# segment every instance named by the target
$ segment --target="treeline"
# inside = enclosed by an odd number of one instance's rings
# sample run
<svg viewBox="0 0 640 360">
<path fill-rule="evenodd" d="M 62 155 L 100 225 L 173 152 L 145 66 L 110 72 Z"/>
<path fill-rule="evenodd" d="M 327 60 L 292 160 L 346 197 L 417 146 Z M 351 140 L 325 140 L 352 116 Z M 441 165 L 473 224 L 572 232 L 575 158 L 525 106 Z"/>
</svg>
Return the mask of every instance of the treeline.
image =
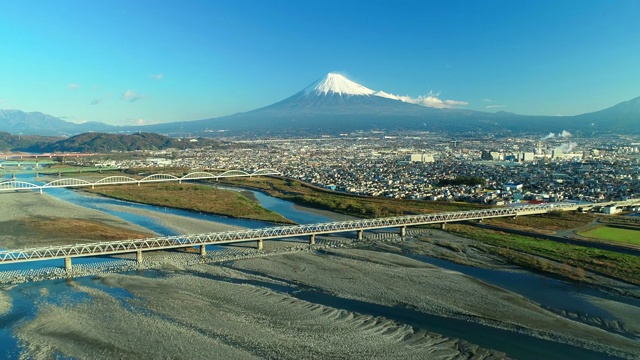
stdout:
<svg viewBox="0 0 640 360">
<path fill-rule="evenodd" d="M 462 176 L 454 179 L 442 179 L 438 182 L 438 186 L 450 186 L 461 185 L 474 186 L 478 185 L 485 186 L 486 184 L 486 179 L 478 177 L 468 177 Z"/>
<path fill-rule="evenodd" d="M 194 141 L 187 139 L 177 139 L 153 133 L 145 133 L 141 132 L 129 135 L 121 134 L 93 133 L 85 133 L 64 139 L 58 139 L 58 141 L 42 142 L 21 150 L 32 152 L 75 152 L 98 153 L 117 151 L 156 150 L 161 150 L 171 148 L 182 149 L 206 146 L 219 145 L 221 142 L 209 139 L 199 138 Z"/>
<path fill-rule="evenodd" d="M 11 151 L 15 149 L 24 149 L 44 143 L 50 143 L 55 141 L 60 140 L 60 137 L 44 136 L 26 135 L 14 135 L 7 132 L 0 132 L 0 151 L 4 152 Z"/>
</svg>

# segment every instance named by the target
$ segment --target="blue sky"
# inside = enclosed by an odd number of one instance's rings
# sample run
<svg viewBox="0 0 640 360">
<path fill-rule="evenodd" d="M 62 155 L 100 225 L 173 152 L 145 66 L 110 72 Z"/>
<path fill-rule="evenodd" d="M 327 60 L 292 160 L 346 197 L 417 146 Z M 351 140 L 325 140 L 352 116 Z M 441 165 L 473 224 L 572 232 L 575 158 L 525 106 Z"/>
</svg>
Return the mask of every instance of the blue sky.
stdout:
<svg viewBox="0 0 640 360">
<path fill-rule="evenodd" d="M 640 0 L 432 1 L 236 0 L 230 1 L 196 0 L 1 0 L 0 5 L 0 108 L 42 112 L 74 122 L 97 121 L 118 125 L 204 119 L 259 108 L 288 97 L 329 72 L 339 72 L 369 88 L 414 97 L 431 94 L 443 99 L 469 103 L 460 108 L 485 111 L 507 111 L 524 114 L 571 115 L 594 111 L 640 96 Z"/>
</svg>

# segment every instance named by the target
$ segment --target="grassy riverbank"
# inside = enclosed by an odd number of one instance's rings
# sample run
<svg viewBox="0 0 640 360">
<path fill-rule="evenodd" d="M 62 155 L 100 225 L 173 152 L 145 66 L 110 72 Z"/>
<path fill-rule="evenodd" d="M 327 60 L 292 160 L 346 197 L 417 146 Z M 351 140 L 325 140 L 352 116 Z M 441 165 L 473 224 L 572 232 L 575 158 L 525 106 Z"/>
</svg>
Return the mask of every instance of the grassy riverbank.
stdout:
<svg viewBox="0 0 640 360">
<path fill-rule="evenodd" d="M 575 245 L 565 244 L 553 241 L 506 233 L 492 230 L 482 229 L 462 224 L 448 224 L 447 229 L 457 235 L 480 241 L 479 246 L 482 250 L 504 258 L 510 262 L 520 266 L 558 275 L 578 281 L 586 281 L 585 270 L 589 270 L 631 283 L 640 285 L 640 257 L 616 252 Z M 487 244 L 492 246 L 481 246 Z"/>
<path fill-rule="evenodd" d="M 620 228 L 609 226 L 601 226 L 581 232 L 578 234 L 583 236 L 596 239 L 603 240 L 618 242 L 635 245 L 640 245 L 640 229 L 637 230 L 628 228 Z"/>
<path fill-rule="evenodd" d="M 461 224 L 448 224 L 447 229 L 458 235 L 478 241 L 477 248 L 485 252 L 499 256 L 508 262 L 523 267 L 579 281 L 588 281 L 584 270 L 589 270 L 634 284 L 640 284 L 640 257 L 546 240 L 477 228 Z M 340 194 L 311 186 L 295 180 L 271 178 L 234 179 L 231 184 L 259 189 L 268 193 L 272 196 L 289 200 L 301 204 L 362 217 L 374 217 L 421 213 L 468 210 L 482 208 L 478 205 L 459 203 L 419 201 L 353 196 Z M 550 234 L 558 231 L 574 229 L 587 225 L 595 220 L 595 215 L 575 212 L 552 212 L 547 214 L 519 217 L 515 219 L 507 218 L 492 219 L 487 222 L 497 225 L 520 230 Z"/>
<path fill-rule="evenodd" d="M 291 201 L 297 204 L 364 218 L 372 218 L 390 216 L 453 211 L 458 211 L 485 208 L 483 206 L 474 204 L 453 202 L 439 202 L 358 196 L 338 193 L 310 185 L 296 180 L 266 177 L 258 177 L 256 178 L 248 178 L 226 179 L 224 183 L 237 186 L 249 187 L 263 191 L 275 197 Z"/>
<path fill-rule="evenodd" d="M 539 215 L 527 216 L 522 216 L 515 218 L 502 218 L 488 219 L 486 223 L 509 228 L 534 232 L 550 234 L 558 231 L 574 229 L 587 225 L 594 221 L 597 217 L 596 215 L 585 213 L 562 211 L 555 211 L 548 213 Z"/>
<path fill-rule="evenodd" d="M 159 206 L 189 210 L 237 218 L 250 219 L 289 224 L 294 223 L 281 215 L 263 208 L 256 202 L 237 192 L 218 189 L 209 186 L 189 184 L 175 184 L 159 183 L 138 186 L 134 185 L 105 186 L 97 187 L 89 191 L 100 195 L 123 200 Z"/>
</svg>

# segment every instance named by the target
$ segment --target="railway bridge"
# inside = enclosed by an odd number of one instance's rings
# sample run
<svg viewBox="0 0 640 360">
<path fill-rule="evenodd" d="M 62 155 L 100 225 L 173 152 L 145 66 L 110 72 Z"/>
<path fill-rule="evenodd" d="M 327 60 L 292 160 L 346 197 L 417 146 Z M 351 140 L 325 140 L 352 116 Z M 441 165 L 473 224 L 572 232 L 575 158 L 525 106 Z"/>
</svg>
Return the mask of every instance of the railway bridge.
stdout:
<svg viewBox="0 0 640 360">
<path fill-rule="evenodd" d="M 75 188 L 88 187 L 95 188 L 96 186 L 113 185 L 138 185 L 151 183 L 168 182 L 175 182 L 207 180 L 215 180 L 227 178 L 264 176 L 278 176 L 282 173 L 272 169 L 259 169 L 251 173 L 240 170 L 230 170 L 220 173 L 213 173 L 202 171 L 189 173 L 183 176 L 177 176 L 169 174 L 153 174 L 140 179 L 122 175 L 114 176 L 110 176 L 94 181 L 72 178 L 64 178 L 51 181 L 44 184 L 37 184 L 25 181 L 15 179 L 0 182 L 0 192 L 35 190 L 41 193 L 46 189 L 59 188 Z"/>
<path fill-rule="evenodd" d="M 601 206 L 605 205 L 632 206 L 640 204 L 640 198 L 628 201 L 601 204 L 559 203 L 537 205 L 531 205 L 429 214 L 401 216 L 300 225 L 281 226 L 243 230 L 139 239 L 30 248 L 0 251 L 0 264 L 59 259 L 63 259 L 66 271 L 72 270 L 72 258 L 132 253 L 136 253 L 138 264 L 142 261 L 143 252 L 148 251 L 193 247 L 199 247 L 201 256 L 206 255 L 206 245 L 218 245 L 247 242 L 255 242 L 258 249 L 262 249 L 263 240 L 306 237 L 310 245 L 314 245 L 316 235 L 349 232 L 355 232 L 358 240 L 362 240 L 364 231 L 377 229 L 398 228 L 400 236 L 405 236 L 407 227 L 439 223 L 444 230 L 447 223 L 505 217 L 515 217 L 547 213 L 553 211 L 569 211 L 596 205 Z"/>
</svg>

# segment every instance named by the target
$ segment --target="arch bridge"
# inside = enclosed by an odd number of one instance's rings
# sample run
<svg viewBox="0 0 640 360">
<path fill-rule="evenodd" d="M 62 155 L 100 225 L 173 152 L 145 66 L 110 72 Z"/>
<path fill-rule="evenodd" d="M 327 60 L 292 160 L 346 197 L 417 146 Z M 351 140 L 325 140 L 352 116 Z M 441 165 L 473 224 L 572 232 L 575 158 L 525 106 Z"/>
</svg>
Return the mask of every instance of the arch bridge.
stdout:
<svg viewBox="0 0 640 360">
<path fill-rule="evenodd" d="M 107 185 L 139 185 L 148 183 L 169 182 L 195 181 L 212 179 L 214 180 L 228 178 L 243 177 L 266 176 L 273 175 L 278 176 L 282 173 L 272 169 L 259 169 L 251 173 L 240 170 L 230 170 L 220 173 L 213 173 L 201 171 L 197 172 L 192 172 L 180 177 L 174 175 L 161 173 L 150 175 L 140 179 L 122 175 L 110 176 L 92 182 L 86 180 L 71 178 L 56 179 L 42 185 L 14 179 L 0 182 L 0 192 L 6 192 L 24 190 L 36 190 L 42 193 L 44 189 L 59 188 L 68 188 L 91 187 Z"/>
</svg>

